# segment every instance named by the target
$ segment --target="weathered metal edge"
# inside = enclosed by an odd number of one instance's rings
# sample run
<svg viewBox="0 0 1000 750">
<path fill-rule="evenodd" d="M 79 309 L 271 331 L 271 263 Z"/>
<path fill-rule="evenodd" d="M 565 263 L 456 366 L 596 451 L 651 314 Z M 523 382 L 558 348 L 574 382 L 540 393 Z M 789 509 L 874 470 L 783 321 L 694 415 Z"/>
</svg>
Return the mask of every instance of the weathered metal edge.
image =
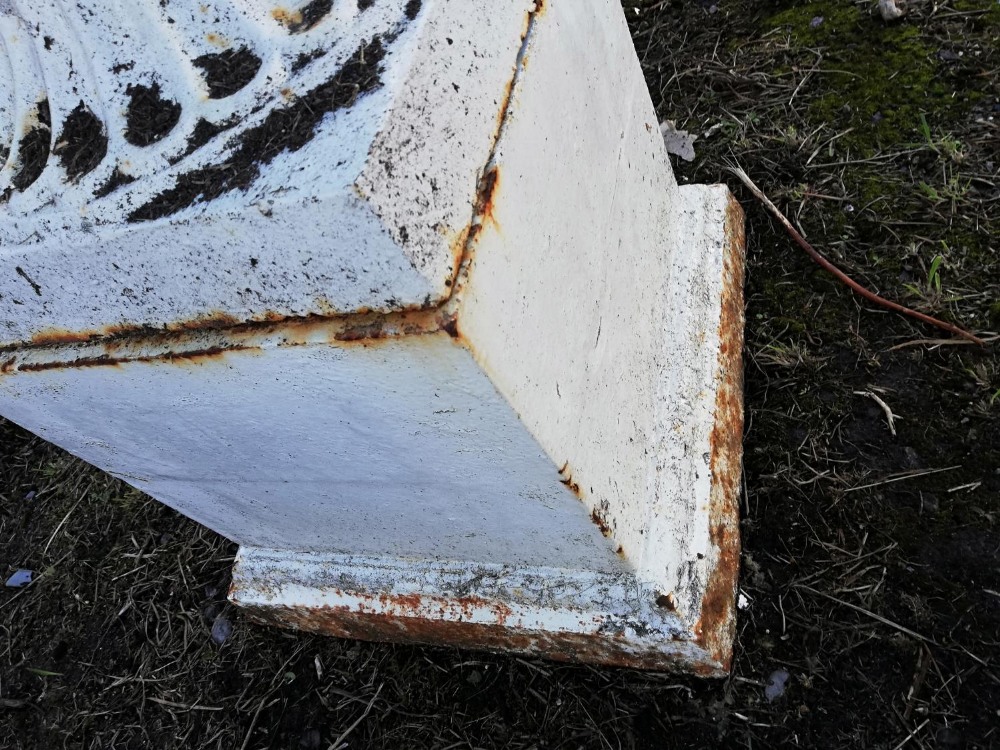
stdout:
<svg viewBox="0 0 1000 750">
<path fill-rule="evenodd" d="M 345 638 L 422 644 L 519 653 L 559 661 L 666 671 L 684 671 L 706 676 L 723 676 L 725 668 L 697 643 L 677 615 L 654 605 L 652 593 L 644 589 L 630 573 L 611 574 L 543 568 L 523 568 L 468 562 L 378 558 L 242 548 L 234 566 L 229 598 L 255 622 Z"/>
<path fill-rule="evenodd" d="M 745 317 L 744 305 L 745 237 L 744 211 L 738 201 L 730 194 L 725 212 L 721 305 L 719 327 L 718 383 L 714 424 L 710 437 L 710 468 L 712 479 L 710 494 L 709 527 L 710 540 L 717 552 L 717 562 L 704 591 L 700 616 L 695 628 L 698 642 L 727 672 L 731 664 L 736 627 L 736 599 L 740 562 L 739 500 L 741 492 L 744 417 L 743 390 L 743 352 Z"/>
</svg>

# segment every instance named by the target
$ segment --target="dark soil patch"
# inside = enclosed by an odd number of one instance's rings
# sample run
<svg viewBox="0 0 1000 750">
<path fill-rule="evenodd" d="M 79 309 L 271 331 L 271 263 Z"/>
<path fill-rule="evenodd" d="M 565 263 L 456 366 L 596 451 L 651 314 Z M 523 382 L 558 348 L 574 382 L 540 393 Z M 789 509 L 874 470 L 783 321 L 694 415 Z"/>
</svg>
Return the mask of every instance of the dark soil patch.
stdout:
<svg viewBox="0 0 1000 750">
<path fill-rule="evenodd" d="M 119 167 L 117 167 L 107 181 L 94 192 L 95 198 L 102 198 L 108 196 L 119 188 L 128 184 L 135 182 L 136 178 L 123 172 Z"/>
<path fill-rule="evenodd" d="M 97 167 L 107 154 L 108 139 L 103 125 L 97 116 L 81 101 L 65 120 L 64 125 L 53 152 L 57 155 L 70 181 L 74 182 Z"/>
<path fill-rule="evenodd" d="M 235 126 L 238 121 L 234 119 L 221 123 L 214 123 L 204 119 L 199 119 L 195 125 L 191 135 L 188 139 L 187 147 L 183 152 L 171 160 L 171 164 L 179 162 L 183 158 L 210 142 L 215 136 Z"/>
<path fill-rule="evenodd" d="M 0 423 L 0 576 L 22 567 L 44 573 L 28 590 L 0 590 L 0 702 L 0 747 L 327 748 L 342 740 L 357 748 L 628 748 L 994 748 L 1000 746 L 1000 556 L 1000 364 L 993 348 L 913 343 L 939 335 L 915 322 L 868 307 L 814 266 L 724 168 L 734 158 L 824 253 L 881 293 L 985 334 L 1000 322 L 1000 188 L 994 119 L 1000 108 L 1000 13 L 994 3 L 953 0 L 915 4 L 902 22 L 887 26 L 864 4 L 827 0 L 739 0 L 689 3 L 652 1 L 629 4 L 627 16 L 659 116 L 700 135 L 695 162 L 674 165 L 680 182 L 728 182 L 745 203 L 748 233 L 744 543 L 736 660 L 731 678 L 716 682 L 457 651 L 325 639 L 255 626 L 223 602 L 233 545 L 8 423 Z M 783 694 L 770 701 L 763 691 L 778 669 L 790 675 Z M 898 418 L 893 436 L 880 406 L 857 391 L 878 393 Z M 228 617 L 233 633 L 221 647 L 212 640 L 213 622 Z M 872 70 L 868 79 L 852 86 L 859 65 Z M 907 85 L 881 93 L 875 83 L 899 82 Z M 937 84 L 953 102 L 939 107 Z"/>
<path fill-rule="evenodd" d="M 300 53 L 292 63 L 290 67 L 292 72 L 294 73 L 299 71 L 315 60 L 327 55 L 327 49 L 320 48 L 307 53 Z"/>
<path fill-rule="evenodd" d="M 233 49 L 228 49 L 220 53 L 202 55 L 192 61 L 194 65 L 202 69 L 205 82 L 209 90 L 209 99 L 220 99 L 233 95 L 252 81 L 256 75 L 262 63 L 261 59 L 246 46 Z"/>
<path fill-rule="evenodd" d="M 175 187 L 160 194 L 128 216 L 130 221 L 148 221 L 168 216 L 197 202 L 209 201 L 232 190 L 247 188 L 258 178 L 260 167 L 269 163 L 282 152 L 298 150 L 311 140 L 317 127 L 327 114 L 352 105 L 358 97 L 380 86 L 379 67 L 385 53 L 381 39 L 376 37 L 354 53 L 331 79 L 296 99 L 288 106 L 274 109 L 261 124 L 242 133 L 228 159 L 220 164 L 207 166 L 178 177 Z"/>
<path fill-rule="evenodd" d="M 36 125 L 25 134 L 19 144 L 19 168 L 11 183 L 15 190 L 24 191 L 38 179 L 43 171 L 49 157 L 51 140 L 51 120 L 48 100 L 41 100 L 37 106 L 35 115 Z"/>
<path fill-rule="evenodd" d="M 297 12 L 295 20 L 287 24 L 288 31 L 293 34 L 304 32 L 312 28 L 327 15 L 331 11 L 333 4 L 333 0 L 313 0 Z"/>
<path fill-rule="evenodd" d="M 170 133 L 179 121 L 182 110 L 179 103 L 162 97 L 159 83 L 155 82 L 151 86 L 139 85 L 129 85 L 126 92 L 130 99 L 126 115 L 126 124 L 125 137 L 128 142 L 137 146 L 147 146 L 160 140 Z"/>
</svg>

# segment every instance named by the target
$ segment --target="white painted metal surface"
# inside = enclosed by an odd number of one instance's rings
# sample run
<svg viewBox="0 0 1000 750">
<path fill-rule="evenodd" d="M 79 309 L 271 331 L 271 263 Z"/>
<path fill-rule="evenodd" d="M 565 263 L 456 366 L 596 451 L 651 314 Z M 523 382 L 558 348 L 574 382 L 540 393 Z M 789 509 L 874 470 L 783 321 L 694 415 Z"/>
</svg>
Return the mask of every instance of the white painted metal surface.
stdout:
<svg viewBox="0 0 1000 750">
<path fill-rule="evenodd" d="M 558 474 L 464 349 L 445 333 L 403 337 L 375 346 L 327 344 L 318 329 L 312 343 L 288 346 L 277 336 L 245 338 L 239 351 L 181 359 L 185 351 L 172 346 L 173 362 L 126 361 L 149 350 L 118 351 L 125 361 L 117 365 L 31 370 L 31 355 L 20 361 L 21 375 L 0 380 L 5 415 L 127 481 L 242 544 L 293 551 L 329 552 L 608 570 L 622 565 L 583 507 L 559 481 Z"/>
<path fill-rule="evenodd" d="M 12 64 L 0 70 L 0 135 L 11 148 L 2 176 L 8 210 L 0 223 L 0 412 L 242 544 L 230 596 L 258 619 L 332 634 L 502 648 L 566 659 L 721 674 L 730 660 L 738 553 L 737 510 L 741 429 L 742 215 L 724 187 L 676 186 L 620 8 L 610 0 L 485 3 L 478 0 L 319 0 L 283 8 L 261 2 L 33 3 L 0 0 L 0 32 Z M 207 70 L 243 51 L 261 61 L 253 76 L 231 93 Z M 136 130 L 136 92 L 159 103 L 153 126 Z M 102 158 L 78 144 L 87 126 L 108 136 Z M 191 151 L 199 122 L 226 123 L 228 128 Z M 51 140 L 39 170 L 39 124 L 48 117 Z"/>
<path fill-rule="evenodd" d="M 10 70 L 0 130 L 7 156 L 0 178 L 7 216 L 0 226 L 0 344 L 54 338 L 62 331 L 173 325 L 202 318 L 247 320 L 434 305 L 447 297 L 472 212 L 478 174 L 489 155 L 527 17 L 528 0 L 437 2 L 322 0 L 290 6 L 267 2 L 123 0 L 8 0 L 0 5 L 0 29 Z M 66 121 L 81 106 L 87 128 Z M 32 159 L 31 146 L 41 137 L 41 151 Z"/>
</svg>

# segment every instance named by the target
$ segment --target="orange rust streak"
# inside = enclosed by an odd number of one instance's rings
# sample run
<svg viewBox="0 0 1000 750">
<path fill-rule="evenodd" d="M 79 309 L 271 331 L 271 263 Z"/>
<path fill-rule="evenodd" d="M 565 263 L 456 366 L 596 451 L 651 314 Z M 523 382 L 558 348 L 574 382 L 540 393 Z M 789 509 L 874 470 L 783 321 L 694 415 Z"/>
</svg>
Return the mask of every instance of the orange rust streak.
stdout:
<svg viewBox="0 0 1000 750">
<path fill-rule="evenodd" d="M 497 194 L 500 186 L 500 166 L 494 166 L 484 175 L 479 194 L 479 200 L 476 207 L 476 215 L 482 225 L 488 223 L 499 229 L 499 224 L 494 214 Z"/>
<path fill-rule="evenodd" d="M 388 313 L 361 312 L 336 315 L 310 315 L 299 317 L 286 317 L 270 310 L 255 314 L 255 320 L 242 322 L 233 316 L 223 313 L 213 313 L 188 320 L 172 323 L 164 327 L 117 325 L 82 331 L 70 331 L 59 329 L 48 329 L 35 335 L 27 343 L 0 347 L 0 352 L 65 345 L 98 343 L 111 347 L 132 341 L 182 344 L 188 335 L 207 330 L 225 330 L 235 336 L 272 333 L 280 329 L 301 334 L 324 329 L 336 329 L 329 337 L 330 342 L 354 342 L 367 338 L 374 340 L 388 338 L 394 329 L 406 334 L 426 333 L 441 330 L 446 319 L 436 308 Z"/>
<path fill-rule="evenodd" d="M 167 325 L 167 330 L 178 331 L 183 331 L 226 328 L 238 325 L 241 321 L 232 315 L 222 312 L 215 312 L 205 314 L 189 320 L 176 322 Z"/>
<path fill-rule="evenodd" d="M 595 509 L 591 511 L 591 519 L 594 524 L 597 525 L 603 536 L 607 538 L 610 538 L 612 534 L 612 530 L 600 513 Z"/>
<path fill-rule="evenodd" d="M 169 331 L 189 331 L 226 328 L 240 325 L 240 321 L 231 315 L 217 310 L 191 319 L 169 324 L 162 329 L 141 325 L 111 325 L 96 329 L 73 331 L 55 328 L 43 330 L 33 336 L 26 345 L 36 347 L 83 343 L 106 339 L 114 339 L 132 336 L 153 335 Z"/>
<path fill-rule="evenodd" d="M 445 280 L 445 286 L 450 289 L 449 297 L 454 290 L 456 279 L 461 270 L 462 262 L 466 254 L 466 249 L 470 240 L 472 229 L 471 224 L 457 233 L 450 242 L 449 247 L 450 253 L 452 257 L 452 271 L 451 278 Z"/>
<path fill-rule="evenodd" d="M 231 346 L 233 347 L 214 347 L 181 353 L 173 353 L 169 352 L 157 355 L 130 357 L 117 357 L 105 356 L 80 358 L 69 362 L 59 362 L 31 363 L 22 365 L 17 369 L 21 372 L 33 372 L 58 369 L 97 367 L 117 367 L 124 363 L 145 362 L 168 362 L 179 365 L 198 364 L 211 360 L 220 359 L 230 352 L 250 350 L 254 347 Z"/>
<path fill-rule="evenodd" d="M 11 357 L 0 364 L 0 374 L 49 370 L 74 367 L 116 366 L 128 362 L 152 362 L 184 364 L 235 351 L 259 350 L 267 346 L 292 346 L 330 343 L 341 348 L 358 346 L 369 347 L 394 340 L 402 336 L 411 337 L 446 331 L 455 336 L 457 332 L 453 319 L 437 308 L 402 313 L 355 315 L 332 317 L 314 316 L 228 325 L 231 318 L 220 316 L 204 318 L 175 330 L 141 328 L 116 330 L 112 337 L 110 329 L 105 329 L 105 337 L 93 337 L 88 333 L 70 337 L 52 336 L 48 339 L 69 345 L 90 345 L 90 351 L 70 349 L 60 361 L 18 363 L 19 356 Z M 212 336 L 205 331 L 224 328 L 226 336 Z M 150 348 L 166 349 L 162 353 L 148 354 Z M 41 344 L 35 343 L 27 348 L 40 348 Z"/>
<path fill-rule="evenodd" d="M 574 493 L 582 501 L 583 497 L 579 484 L 573 481 L 572 477 L 572 473 L 569 467 L 569 463 L 567 460 L 558 472 L 561 477 L 560 482 Z"/>
<path fill-rule="evenodd" d="M 740 564 L 739 509 L 743 425 L 742 356 L 744 323 L 743 284 L 745 241 L 743 212 L 738 202 L 730 196 L 726 219 L 727 246 L 725 250 L 722 307 L 719 330 L 720 343 L 719 358 L 720 383 L 715 406 L 715 422 L 710 437 L 710 467 L 712 479 L 710 507 L 710 538 L 718 553 L 718 558 L 705 590 L 700 618 L 695 628 L 698 643 L 728 669 L 732 658 L 731 644 L 735 634 L 735 597 Z"/>
</svg>

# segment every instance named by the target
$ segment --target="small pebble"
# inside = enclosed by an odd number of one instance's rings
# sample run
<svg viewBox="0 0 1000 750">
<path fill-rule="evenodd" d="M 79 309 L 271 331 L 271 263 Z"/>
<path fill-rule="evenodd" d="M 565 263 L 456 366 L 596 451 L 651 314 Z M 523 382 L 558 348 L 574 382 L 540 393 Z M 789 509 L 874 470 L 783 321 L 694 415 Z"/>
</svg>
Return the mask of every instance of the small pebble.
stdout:
<svg viewBox="0 0 1000 750">
<path fill-rule="evenodd" d="M 824 17 L 820 16 L 815 16 L 810 22 L 810 27 L 814 29 L 822 25 L 824 21 Z"/>
<path fill-rule="evenodd" d="M 233 628 L 231 621 L 221 613 L 215 619 L 212 626 L 211 633 L 212 640 L 219 645 L 224 644 L 232 634 Z"/>
<path fill-rule="evenodd" d="M 773 671 L 768 679 L 768 683 L 764 690 L 765 696 L 769 702 L 773 702 L 783 695 L 790 675 L 786 670 L 781 669 Z"/>
<path fill-rule="evenodd" d="M 6 580 L 6 587 L 11 588 L 20 588 L 26 586 L 32 581 L 34 574 L 32 571 L 25 569 L 18 569 Z"/>
</svg>

